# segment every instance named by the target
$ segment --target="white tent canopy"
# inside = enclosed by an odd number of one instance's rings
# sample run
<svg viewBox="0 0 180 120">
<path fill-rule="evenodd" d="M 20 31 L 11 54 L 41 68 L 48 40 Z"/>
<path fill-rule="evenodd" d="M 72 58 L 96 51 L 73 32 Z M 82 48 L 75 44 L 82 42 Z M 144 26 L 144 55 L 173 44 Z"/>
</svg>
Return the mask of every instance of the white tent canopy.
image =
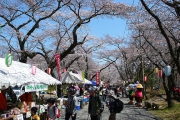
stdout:
<svg viewBox="0 0 180 120">
<path fill-rule="evenodd" d="M 89 80 L 85 79 L 85 82 L 83 82 L 81 77 L 77 74 L 67 71 L 66 73 L 65 71 L 64 75 L 63 73 L 61 77 L 62 77 L 62 81 L 61 79 L 62 83 L 79 83 L 92 84 Z"/>
<path fill-rule="evenodd" d="M 82 83 L 87 84 L 91 84 L 93 83 L 85 78 L 83 83 L 82 76 L 81 78 L 79 74 L 71 73 L 72 75 L 76 77 L 82 81 Z"/>
<path fill-rule="evenodd" d="M 54 78 L 38 68 L 36 70 L 36 74 L 34 75 L 31 73 L 32 69 L 31 70 L 31 65 L 15 61 L 13 61 L 11 66 L 7 67 L 5 64 L 5 60 L 4 58 L 0 58 L 0 87 L 4 85 L 7 87 L 10 85 L 13 86 L 18 85 L 18 86 L 22 85 L 26 85 L 30 83 L 40 83 L 50 85 L 61 84 L 61 82 Z"/>
<path fill-rule="evenodd" d="M 86 79 L 85 78 L 85 82 L 83 83 L 88 84 L 92 84 L 92 82 Z"/>
<path fill-rule="evenodd" d="M 74 73 L 68 71 L 64 73 L 63 73 L 61 77 L 61 82 L 64 83 L 82 83 L 82 81 L 78 78 L 75 76 L 74 77 Z"/>
</svg>

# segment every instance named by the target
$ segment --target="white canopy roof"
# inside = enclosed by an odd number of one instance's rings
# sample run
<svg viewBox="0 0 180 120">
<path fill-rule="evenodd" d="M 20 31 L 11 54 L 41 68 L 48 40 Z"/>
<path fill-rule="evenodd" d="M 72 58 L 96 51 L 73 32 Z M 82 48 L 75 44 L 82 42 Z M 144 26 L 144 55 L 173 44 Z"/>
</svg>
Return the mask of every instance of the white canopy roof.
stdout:
<svg viewBox="0 0 180 120">
<path fill-rule="evenodd" d="M 92 84 L 93 83 L 85 78 L 85 82 L 83 82 L 82 77 L 78 74 L 72 73 L 72 75 L 76 77 L 82 81 L 82 83 L 88 84 Z"/>
<path fill-rule="evenodd" d="M 7 67 L 5 64 L 5 60 L 4 58 L 0 58 L 0 89 L 4 84 L 7 88 L 10 84 L 12 86 L 18 85 L 18 86 L 22 85 L 26 85 L 30 83 L 40 83 L 50 85 L 61 84 L 61 82 L 54 78 L 38 68 L 36 69 L 36 73 L 34 76 L 32 73 L 31 65 L 15 61 L 13 61 L 11 66 Z"/>
<path fill-rule="evenodd" d="M 64 83 L 82 83 L 82 82 L 79 78 L 74 75 L 74 73 L 68 71 L 64 73 L 63 73 L 61 77 L 61 82 Z"/>
<path fill-rule="evenodd" d="M 84 83 L 82 80 L 82 78 L 77 74 L 67 71 L 66 73 L 65 71 L 64 75 L 63 73 L 61 77 L 62 77 L 62 81 L 61 79 L 62 83 Z M 89 80 L 85 79 L 85 85 L 86 84 L 92 84 Z"/>
</svg>

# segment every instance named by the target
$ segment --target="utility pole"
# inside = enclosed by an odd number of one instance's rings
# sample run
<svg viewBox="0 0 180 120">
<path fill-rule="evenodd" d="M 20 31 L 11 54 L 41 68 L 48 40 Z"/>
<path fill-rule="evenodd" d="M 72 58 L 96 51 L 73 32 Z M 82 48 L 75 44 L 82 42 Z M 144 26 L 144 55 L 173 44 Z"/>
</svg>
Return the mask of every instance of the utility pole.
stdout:
<svg viewBox="0 0 180 120">
<path fill-rule="evenodd" d="M 142 71 L 142 77 L 143 89 L 144 94 L 143 95 L 143 99 L 146 95 L 146 88 L 144 80 L 144 62 L 143 55 L 141 55 L 141 59 Z"/>
<path fill-rule="evenodd" d="M 140 49 L 141 61 L 142 73 L 142 77 L 143 91 L 143 99 L 146 95 L 146 88 L 144 80 L 144 61 L 143 56 L 142 52 L 143 54 L 142 45 L 142 41 L 140 36 Z M 140 35 L 140 29 L 139 31 L 139 37 Z"/>
</svg>

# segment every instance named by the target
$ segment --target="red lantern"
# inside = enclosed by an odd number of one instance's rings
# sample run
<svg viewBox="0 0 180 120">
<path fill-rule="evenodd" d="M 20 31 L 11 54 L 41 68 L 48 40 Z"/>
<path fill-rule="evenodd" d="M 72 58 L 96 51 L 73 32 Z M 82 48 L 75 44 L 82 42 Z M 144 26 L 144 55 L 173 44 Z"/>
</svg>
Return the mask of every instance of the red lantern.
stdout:
<svg viewBox="0 0 180 120">
<path fill-rule="evenodd" d="M 65 67 L 63 70 L 63 73 L 67 72 L 66 71 Z"/>
<path fill-rule="evenodd" d="M 92 79 L 92 75 L 90 75 L 90 81 Z"/>
<path fill-rule="evenodd" d="M 148 81 L 147 80 L 147 76 L 144 76 L 144 82 Z"/>
<path fill-rule="evenodd" d="M 35 75 L 36 73 L 37 68 L 34 64 L 32 67 L 32 74 Z"/>
<path fill-rule="evenodd" d="M 51 74 L 51 68 L 48 67 L 47 70 L 47 74 Z"/>
<path fill-rule="evenodd" d="M 159 78 L 162 78 L 162 70 L 159 70 L 158 73 Z"/>
</svg>

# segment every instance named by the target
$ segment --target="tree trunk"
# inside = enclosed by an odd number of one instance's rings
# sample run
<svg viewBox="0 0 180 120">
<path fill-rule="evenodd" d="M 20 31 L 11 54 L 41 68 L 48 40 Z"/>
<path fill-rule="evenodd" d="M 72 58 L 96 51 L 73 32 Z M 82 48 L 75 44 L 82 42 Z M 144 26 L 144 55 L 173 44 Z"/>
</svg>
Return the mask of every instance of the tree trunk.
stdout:
<svg viewBox="0 0 180 120">
<path fill-rule="evenodd" d="M 62 97 L 62 85 L 57 85 L 57 91 L 56 89 L 57 93 L 58 98 L 61 97 Z"/>
<path fill-rule="evenodd" d="M 24 53 L 21 53 L 21 55 L 19 61 L 23 63 L 27 63 L 27 57 L 26 53 L 22 52 Z"/>
<path fill-rule="evenodd" d="M 168 82 L 168 86 L 166 86 L 166 81 L 165 83 L 166 77 L 164 73 L 163 74 L 163 84 L 166 94 L 168 106 L 170 109 L 174 104 L 172 100 L 172 83 L 173 79 L 172 81 L 172 75 L 168 76 L 167 78 Z"/>
</svg>

